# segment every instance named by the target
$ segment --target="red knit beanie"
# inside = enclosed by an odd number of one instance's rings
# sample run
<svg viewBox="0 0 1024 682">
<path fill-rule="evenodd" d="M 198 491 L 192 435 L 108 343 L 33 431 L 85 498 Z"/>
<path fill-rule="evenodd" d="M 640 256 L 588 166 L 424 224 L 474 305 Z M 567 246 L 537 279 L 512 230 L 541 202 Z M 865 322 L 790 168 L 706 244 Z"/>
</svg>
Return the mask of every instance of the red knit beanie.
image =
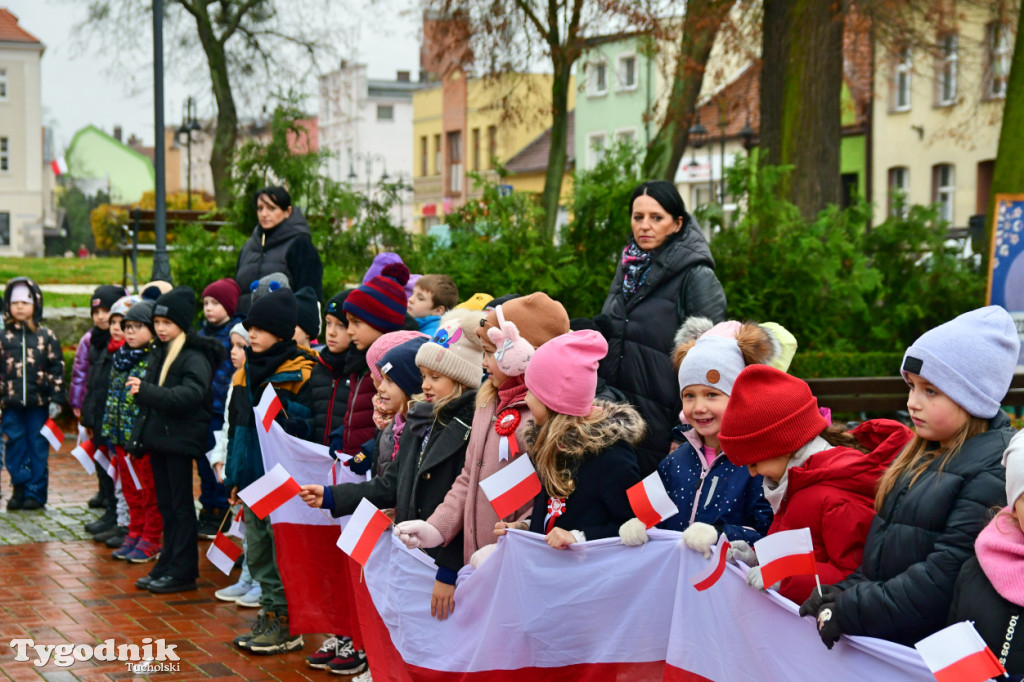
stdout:
<svg viewBox="0 0 1024 682">
<path fill-rule="evenodd" d="M 719 441 L 729 461 L 738 466 L 745 466 L 783 455 L 792 454 L 812 440 L 828 427 L 829 423 L 819 412 L 817 401 L 806 382 L 766 365 L 754 364 L 743 369 L 735 381 L 722 421 Z"/>
<path fill-rule="evenodd" d="M 211 297 L 218 301 L 225 309 L 229 318 L 233 316 L 236 310 L 239 297 L 241 292 L 238 283 L 232 278 L 224 278 L 213 282 L 204 289 L 202 293 L 202 298 Z"/>
<path fill-rule="evenodd" d="M 351 292 L 342 305 L 343 310 L 364 321 L 376 329 L 385 333 L 399 330 L 403 328 L 407 307 L 407 296 L 403 288 L 410 276 L 409 269 L 401 262 L 386 265 L 379 276 L 374 277 Z"/>
</svg>

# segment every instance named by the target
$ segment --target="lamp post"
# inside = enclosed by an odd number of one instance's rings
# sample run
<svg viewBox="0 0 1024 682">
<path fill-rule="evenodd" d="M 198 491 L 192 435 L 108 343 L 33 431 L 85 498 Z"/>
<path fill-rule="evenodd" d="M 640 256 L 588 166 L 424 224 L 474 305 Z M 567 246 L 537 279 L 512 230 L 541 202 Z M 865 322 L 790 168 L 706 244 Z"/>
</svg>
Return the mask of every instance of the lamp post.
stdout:
<svg viewBox="0 0 1024 682">
<path fill-rule="evenodd" d="M 698 113 L 695 109 L 694 114 L 694 124 L 688 129 L 688 139 L 691 141 L 694 151 L 691 165 L 697 166 L 696 155 L 696 151 L 702 148 L 708 136 L 708 131 L 702 124 L 698 117 Z M 711 176 L 711 148 L 709 144 L 709 179 L 712 183 Z M 713 197 L 713 184 L 711 196 Z"/>
<path fill-rule="evenodd" d="M 154 150 L 155 182 L 155 247 L 151 275 L 153 280 L 171 281 L 171 273 L 168 253 L 166 245 L 165 145 L 163 61 L 163 0 L 154 0 L 152 4 L 153 36 L 154 102 L 155 141 Z"/>
<path fill-rule="evenodd" d="M 191 133 L 202 129 L 196 118 L 196 105 L 193 97 L 189 96 L 184 104 L 183 111 L 183 121 L 181 126 L 177 129 L 176 135 L 180 137 L 183 133 L 186 137 L 187 157 L 187 209 L 191 210 L 192 206 L 191 187 Z"/>
<path fill-rule="evenodd" d="M 725 205 L 725 175 L 724 171 L 725 165 L 725 144 L 726 140 L 725 135 L 726 127 L 728 122 L 726 115 L 726 103 L 724 98 L 719 101 L 719 112 L 718 125 L 720 136 L 720 168 L 719 191 L 719 203 L 723 208 Z"/>
<path fill-rule="evenodd" d="M 366 166 L 366 191 L 367 199 L 369 199 L 372 189 L 372 169 L 375 162 L 379 160 L 382 167 L 382 173 L 379 182 L 387 182 L 389 178 L 386 167 L 386 158 L 381 153 L 368 153 L 358 152 L 353 155 L 350 153 L 350 170 L 348 176 L 349 181 L 353 184 L 357 178 L 354 168 L 353 160 L 357 163 L 363 162 Z"/>
</svg>

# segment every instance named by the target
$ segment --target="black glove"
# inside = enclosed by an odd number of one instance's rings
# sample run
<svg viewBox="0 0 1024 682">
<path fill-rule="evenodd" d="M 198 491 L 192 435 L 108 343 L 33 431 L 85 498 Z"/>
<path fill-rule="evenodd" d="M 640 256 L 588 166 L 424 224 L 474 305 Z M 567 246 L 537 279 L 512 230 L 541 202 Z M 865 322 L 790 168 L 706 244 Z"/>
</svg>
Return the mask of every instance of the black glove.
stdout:
<svg viewBox="0 0 1024 682">
<path fill-rule="evenodd" d="M 363 452 L 360 452 L 353 457 L 350 461 L 346 462 L 352 472 L 357 475 L 365 475 L 367 471 L 369 471 L 373 462 L 373 457 Z"/>
<path fill-rule="evenodd" d="M 344 452 L 343 448 L 344 444 L 343 433 L 344 435 L 344 426 L 339 426 L 335 431 L 331 432 L 329 440 L 329 448 L 331 456 L 336 459 L 338 458 L 337 452 Z"/>
<path fill-rule="evenodd" d="M 820 595 L 817 589 L 812 592 L 810 597 L 800 606 L 799 613 L 801 617 L 809 615 L 816 618 L 823 603 L 834 602 L 842 590 L 832 585 L 822 585 Z"/>
<path fill-rule="evenodd" d="M 287 434 L 300 438 L 306 438 L 308 435 L 308 425 L 306 421 L 301 419 L 286 419 L 283 424 L 283 428 Z"/>
<path fill-rule="evenodd" d="M 817 623 L 819 635 L 822 641 L 829 650 L 833 649 L 834 644 L 839 640 L 842 633 L 841 627 L 838 620 L 836 605 L 833 601 L 822 604 L 818 612 L 817 619 Z"/>
</svg>

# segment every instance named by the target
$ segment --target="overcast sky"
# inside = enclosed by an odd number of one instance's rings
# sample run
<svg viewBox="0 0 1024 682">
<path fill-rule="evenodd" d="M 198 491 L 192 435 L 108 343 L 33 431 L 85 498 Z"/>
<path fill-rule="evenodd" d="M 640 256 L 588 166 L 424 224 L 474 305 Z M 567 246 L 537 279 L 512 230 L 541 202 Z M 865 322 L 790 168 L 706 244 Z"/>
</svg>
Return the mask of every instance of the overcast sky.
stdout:
<svg viewBox="0 0 1024 682">
<path fill-rule="evenodd" d="M 90 123 L 110 133 L 115 125 L 121 125 L 126 139 L 132 132 L 150 145 L 154 138 L 154 120 L 151 66 L 142 67 L 129 78 L 109 72 L 111 57 L 95 52 L 77 54 L 72 44 L 72 30 L 85 14 L 86 0 L 0 0 L 0 6 L 5 6 L 19 18 L 20 26 L 41 40 L 46 46 L 42 61 L 42 91 L 43 123 L 54 127 L 57 153 L 61 155 L 76 131 Z M 411 8 L 412 0 L 377 0 L 372 7 L 352 12 L 352 2 L 345 2 L 345 23 L 358 38 L 352 59 L 367 63 L 370 78 L 393 78 L 399 69 L 418 73 L 420 18 Z M 199 99 L 201 117 L 212 116 L 213 107 L 208 78 L 201 81 L 197 78 L 192 86 L 181 83 L 179 79 L 168 77 L 165 84 L 165 117 L 168 125 L 181 123 L 183 101 L 189 94 Z M 144 39 L 150 46 L 152 38 L 149 31 Z M 315 99 L 310 99 L 308 108 L 315 109 Z"/>
</svg>

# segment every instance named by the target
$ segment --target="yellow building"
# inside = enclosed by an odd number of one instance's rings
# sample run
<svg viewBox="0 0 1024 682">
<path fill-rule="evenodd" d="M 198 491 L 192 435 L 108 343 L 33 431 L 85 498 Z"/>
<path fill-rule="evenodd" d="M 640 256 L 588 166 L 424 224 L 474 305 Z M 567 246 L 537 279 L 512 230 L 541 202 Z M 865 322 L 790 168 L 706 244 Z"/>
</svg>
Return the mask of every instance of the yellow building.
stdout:
<svg viewBox="0 0 1024 682">
<path fill-rule="evenodd" d="M 550 107 L 551 76 L 544 74 L 511 74 L 495 80 L 468 77 L 463 69 L 455 68 L 433 86 L 417 91 L 413 96 L 414 227 L 417 232 L 425 232 L 432 226 L 443 222 L 443 216 L 481 192 L 473 187 L 472 173 L 478 173 L 486 178 L 495 179 L 494 162 L 505 163 L 543 135 L 551 124 Z M 539 192 L 543 186 L 543 175 L 533 171 L 509 176 L 506 181 L 514 190 Z M 575 86 L 570 83 L 569 109 L 575 105 Z"/>
</svg>

